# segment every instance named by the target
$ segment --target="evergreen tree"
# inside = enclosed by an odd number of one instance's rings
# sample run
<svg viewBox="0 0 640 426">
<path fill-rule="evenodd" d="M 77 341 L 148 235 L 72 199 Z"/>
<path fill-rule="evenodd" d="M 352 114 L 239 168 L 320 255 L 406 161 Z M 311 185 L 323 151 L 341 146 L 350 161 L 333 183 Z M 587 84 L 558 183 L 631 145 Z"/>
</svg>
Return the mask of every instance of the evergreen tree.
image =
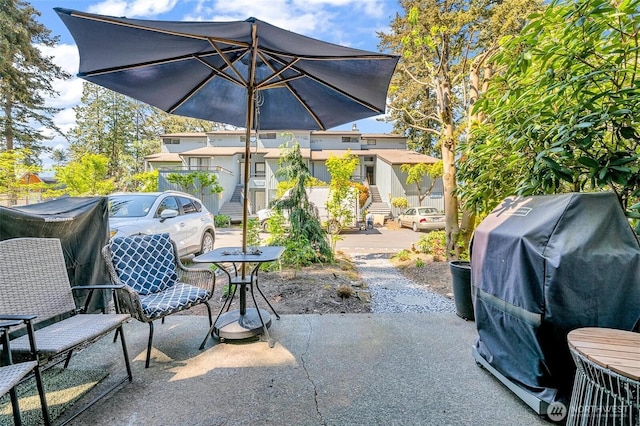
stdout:
<svg viewBox="0 0 640 426">
<path fill-rule="evenodd" d="M 59 132 L 51 117 L 60 109 L 45 106 L 45 97 L 57 95 L 51 83 L 56 79 L 66 79 L 71 77 L 59 67 L 53 63 L 50 57 L 44 56 L 37 46 L 42 45 L 50 47 L 55 46 L 59 38 L 50 36 L 50 31 L 35 20 L 40 13 L 27 3 L 20 0 L 0 0 L 0 76 L 0 150 L 26 149 L 29 155 L 23 159 L 26 165 L 41 165 L 39 157 L 46 148 L 41 142 L 48 138 L 34 127 L 32 123 L 38 123 L 41 127 Z"/>
<path fill-rule="evenodd" d="M 79 161 L 88 154 L 96 154 L 105 156 L 109 159 L 108 168 L 108 176 L 114 178 L 125 187 L 129 177 L 143 171 L 144 165 L 144 157 L 159 151 L 159 135 L 156 127 L 150 119 L 152 114 L 151 107 L 143 103 L 131 99 L 121 94 L 91 83 L 84 83 L 81 104 L 75 107 L 76 117 L 76 125 L 69 133 L 71 138 L 70 149 L 72 160 Z"/>
<path fill-rule="evenodd" d="M 283 244 L 288 247 L 284 255 L 285 259 L 298 259 L 292 263 L 301 264 L 303 258 L 313 262 L 333 261 L 333 254 L 329 245 L 326 232 L 322 227 L 315 208 L 309 201 L 305 188 L 312 176 L 301 154 L 299 145 L 292 135 L 288 134 L 290 141 L 282 146 L 282 153 L 280 159 L 280 168 L 277 172 L 277 175 L 294 182 L 288 198 L 279 200 L 274 207 L 279 210 L 289 210 L 289 217 L 290 229 L 285 241 L 271 241 L 275 244 Z"/>
</svg>

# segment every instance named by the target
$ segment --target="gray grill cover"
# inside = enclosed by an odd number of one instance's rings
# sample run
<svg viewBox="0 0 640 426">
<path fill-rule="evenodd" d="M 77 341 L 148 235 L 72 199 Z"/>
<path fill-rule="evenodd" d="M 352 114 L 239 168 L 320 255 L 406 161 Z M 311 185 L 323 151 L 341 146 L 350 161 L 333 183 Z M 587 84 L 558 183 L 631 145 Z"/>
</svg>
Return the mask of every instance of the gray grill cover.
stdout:
<svg viewBox="0 0 640 426">
<path fill-rule="evenodd" d="M 613 193 L 572 193 L 563 195 L 508 198 L 479 225 L 475 232 L 471 247 L 472 288 L 478 337 L 476 347 L 481 356 L 508 379 L 549 404 L 558 401 L 568 402 L 575 370 L 566 342 L 566 334 L 575 328 L 593 326 L 631 330 L 640 315 L 640 249 L 638 241 Z"/>
<path fill-rule="evenodd" d="M 56 238 L 60 239 L 64 254 L 69 279 L 72 286 L 106 284 L 110 283 L 105 263 L 100 254 L 100 250 L 109 241 L 108 206 L 107 197 L 67 197 L 39 203 L 11 208 L 0 207 L 0 240 L 23 237 Z M 107 303 L 103 298 L 94 296 L 95 303 L 89 306 L 91 310 L 101 309 Z M 76 294 L 76 304 L 83 300 L 85 296 Z M 25 259 L 25 261 L 37 261 L 37 259 Z"/>
</svg>

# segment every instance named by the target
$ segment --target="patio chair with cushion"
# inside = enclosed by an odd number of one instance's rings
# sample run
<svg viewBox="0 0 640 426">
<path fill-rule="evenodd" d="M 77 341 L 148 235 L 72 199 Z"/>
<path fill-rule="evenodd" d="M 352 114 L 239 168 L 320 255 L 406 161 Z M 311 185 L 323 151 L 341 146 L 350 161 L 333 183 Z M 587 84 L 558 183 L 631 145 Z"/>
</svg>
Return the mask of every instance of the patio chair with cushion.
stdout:
<svg viewBox="0 0 640 426">
<path fill-rule="evenodd" d="M 166 234 L 140 235 L 113 238 L 102 250 L 113 285 L 124 285 L 124 291 L 116 294 L 119 310 L 130 314 L 134 318 L 150 325 L 145 367 L 149 367 L 154 330 L 153 321 L 160 319 L 164 322 L 165 317 L 203 303 L 207 308 L 210 327 L 212 323 L 211 310 L 208 300 L 213 296 L 215 284 L 215 273 L 208 268 L 186 268 L 179 259 L 176 245 Z"/>
<path fill-rule="evenodd" d="M 30 374 L 34 373 L 42 409 L 43 421 L 45 425 L 49 425 L 50 421 L 43 383 L 40 369 L 36 361 L 28 361 L 14 364 L 12 358 L 9 339 L 9 327 L 18 326 L 22 323 L 20 320 L 0 322 L 0 345 L 2 345 L 2 354 L 0 372 L 0 397 L 9 392 L 13 411 L 14 424 L 18 425 L 22 424 L 16 388 L 17 384 Z M 34 337 L 30 336 L 32 342 Z"/>
<path fill-rule="evenodd" d="M 127 375 L 107 389 L 101 396 L 109 392 L 128 380 L 132 381 L 132 375 L 122 325 L 130 319 L 129 314 L 107 313 L 85 314 L 94 290 L 105 290 L 114 291 L 115 287 L 111 285 L 92 285 L 71 287 L 60 240 L 55 238 L 16 238 L 0 241 L 0 320 L 19 320 L 19 326 L 10 329 L 12 359 L 18 362 L 25 360 L 35 362 L 40 366 L 51 367 L 65 360 L 64 368 L 68 366 L 74 351 L 85 347 L 114 330 L 119 330 Z M 82 308 L 76 308 L 73 292 L 78 290 L 87 290 L 86 302 Z M 99 396 L 77 413 L 74 417 L 100 398 Z"/>
</svg>

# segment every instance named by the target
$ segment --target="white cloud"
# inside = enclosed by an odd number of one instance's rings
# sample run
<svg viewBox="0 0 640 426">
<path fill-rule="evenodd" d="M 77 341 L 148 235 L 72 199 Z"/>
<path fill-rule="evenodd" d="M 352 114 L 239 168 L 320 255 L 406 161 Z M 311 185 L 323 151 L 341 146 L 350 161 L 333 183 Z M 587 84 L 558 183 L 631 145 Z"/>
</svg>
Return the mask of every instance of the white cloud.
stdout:
<svg viewBox="0 0 640 426">
<path fill-rule="evenodd" d="M 55 115 L 54 120 L 62 132 L 66 133 L 72 128 L 76 125 L 76 118 L 75 111 L 71 108 L 67 108 L 62 110 Z"/>
<path fill-rule="evenodd" d="M 137 0 L 133 1 L 117 0 L 106 0 L 102 2 L 88 7 L 88 12 L 93 13 L 115 16 L 125 16 L 129 18 L 140 18 L 153 17 L 171 11 L 175 6 L 178 0 Z"/>
<path fill-rule="evenodd" d="M 53 88 L 60 94 L 56 97 L 47 99 L 46 104 L 53 107 L 62 108 L 74 106 L 80 102 L 82 91 L 82 81 L 75 77 L 69 80 L 61 80 L 57 79 L 52 82 Z M 37 46 L 44 55 L 51 58 L 53 63 L 59 66 L 65 71 L 72 75 L 76 74 L 79 68 L 79 58 L 77 49 L 75 45 L 61 44 L 52 47 L 40 45 Z"/>
<path fill-rule="evenodd" d="M 79 64 L 79 59 L 77 47 L 75 45 L 59 44 L 53 47 L 42 45 L 35 46 L 46 56 L 52 58 L 52 62 L 60 67 L 65 71 L 74 75 L 78 70 Z"/>
</svg>

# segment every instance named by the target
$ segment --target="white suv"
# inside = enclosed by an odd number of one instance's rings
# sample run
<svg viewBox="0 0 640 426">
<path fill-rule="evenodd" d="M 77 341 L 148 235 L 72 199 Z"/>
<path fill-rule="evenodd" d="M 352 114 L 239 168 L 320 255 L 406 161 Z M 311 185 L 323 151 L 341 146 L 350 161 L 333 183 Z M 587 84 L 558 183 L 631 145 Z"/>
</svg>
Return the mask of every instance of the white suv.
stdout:
<svg viewBox="0 0 640 426">
<path fill-rule="evenodd" d="M 201 201 L 192 195 L 176 191 L 167 191 L 163 192 L 133 193 L 122 192 L 108 195 L 109 203 L 109 216 L 110 236 L 146 235 L 164 233 L 169 233 L 171 239 L 177 244 L 179 256 L 183 257 L 190 254 L 201 254 L 213 250 L 215 239 L 215 228 L 212 214 L 208 211 Z"/>
</svg>

